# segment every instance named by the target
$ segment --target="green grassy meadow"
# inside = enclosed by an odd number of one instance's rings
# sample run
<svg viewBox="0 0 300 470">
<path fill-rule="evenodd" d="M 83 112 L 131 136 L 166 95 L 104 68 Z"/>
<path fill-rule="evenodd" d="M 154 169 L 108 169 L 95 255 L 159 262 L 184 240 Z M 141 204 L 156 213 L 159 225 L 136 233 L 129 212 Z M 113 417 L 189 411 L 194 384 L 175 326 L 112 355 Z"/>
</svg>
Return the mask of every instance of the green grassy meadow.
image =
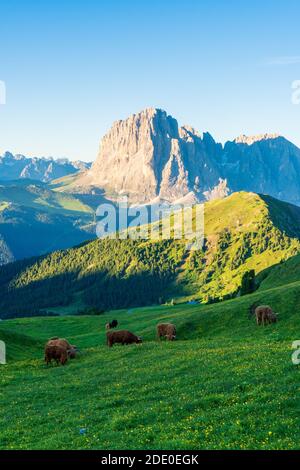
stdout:
<svg viewBox="0 0 300 470">
<path fill-rule="evenodd" d="M 299 368 L 291 363 L 292 342 L 300 338 L 299 318 L 300 314 L 300 283 L 294 282 L 286 286 L 258 291 L 254 294 L 213 305 L 188 305 L 164 306 L 115 311 L 99 316 L 70 316 L 39 318 L 25 318 L 0 322 L 0 339 L 6 341 L 8 350 L 8 364 L 0 367 L 0 449 L 262 449 L 296 449 L 300 447 L 299 412 Z M 82 349 L 82 354 L 65 366 L 46 367 L 43 361 L 43 347 L 46 340 L 55 335 L 67 338 Z M 108 349 L 105 343 L 105 322 L 117 317 L 121 327 L 143 336 L 143 345 L 118 346 Z M 254 320 L 248 318 L 248 308 L 255 301 L 271 304 L 280 314 L 278 324 L 266 327 L 257 327 Z M 176 342 L 158 342 L 155 337 L 155 325 L 161 321 L 172 321 L 177 325 L 178 338 Z"/>
</svg>

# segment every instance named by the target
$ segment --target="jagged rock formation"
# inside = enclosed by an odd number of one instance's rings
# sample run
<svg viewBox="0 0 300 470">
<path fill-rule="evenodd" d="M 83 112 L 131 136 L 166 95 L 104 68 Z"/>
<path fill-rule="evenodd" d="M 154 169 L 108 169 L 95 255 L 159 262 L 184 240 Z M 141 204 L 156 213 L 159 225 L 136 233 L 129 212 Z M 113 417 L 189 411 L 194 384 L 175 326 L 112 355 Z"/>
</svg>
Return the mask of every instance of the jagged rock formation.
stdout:
<svg viewBox="0 0 300 470">
<path fill-rule="evenodd" d="M 189 126 L 179 127 L 177 121 L 162 110 L 149 108 L 124 120 L 115 122 L 110 130 L 102 139 L 98 156 L 91 169 L 79 176 L 76 185 L 79 191 L 89 191 L 91 187 L 103 188 L 109 196 L 128 194 L 131 201 L 140 203 L 149 202 L 158 197 L 172 201 L 184 198 L 188 195 L 198 201 L 223 197 L 233 191 L 243 190 L 266 194 L 300 205 L 300 150 L 293 144 L 277 134 L 265 134 L 250 137 L 244 136 L 239 137 L 232 142 L 227 142 L 224 147 L 215 141 L 209 133 L 200 134 Z"/>
<path fill-rule="evenodd" d="M 131 201 L 142 203 L 158 198 L 174 201 L 192 194 L 197 201 L 224 197 L 232 191 L 249 191 L 266 194 L 300 205 L 300 150 L 293 144 L 277 134 L 265 134 L 250 137 L 244 136 L 239 137 L 232 142 L 227 142 L 224 147 L 216 142 L 209 133 L 200 134 L 189 126 L 179 127 L 177 121 L 162 110 L 150 108 L 131 116 L 127 120 L 115 122 L 109 132 L 103 137 L 97 159 L 90 170 L 79 176 L 76 185 L 84 191 L 92 187 L 102 188 L 110 195 L 128 194 Z"/>
<path fill-rule="evenodd" d="M 222 165 L 220 169 L 223 176 L 227 178 L 228 184 L 231 190 L 236 191 L 242 190 L 265 194 L 299 205 L 300 203 L 300 149 L 281 136 L 275 135 L 266 135 L 264 136 L 252 137 L 242 140 L 239 139 L 233 142 L 227 142 L 224 147 L 222 155 Z"/>
<path fill-rule="evenodd" d="M 22 155 L 14 155 L 9 152 L 5 152 L 3 156 L 0 156 L 0 181 L 6 181 L 20 179 L 31 179 L 45 182 L 88 169 L 91 164 L 81 161 L 71 162 L 67 159 L 39 158 L 38 157 L 32 158 L 26 157 Z"/>
<path fill-rule="evenodd" d="M 219 171 L 217 162 L 221 155 L 222 147 L 216 143 L 208 133 L 201 136 L 191 128 L 187 127 L 178 128 L 178 122 L 164 111 L 150 108 L 123 121 L 117 121 L 102 140 L 98 157 L 91 169 L 84 176 L 79 178 L 77 184 L 79 186 L 96 186 L 101 187 L 112 193 L 121 194 L 127 193 L 132 201 L 143 202 L 148 202 L 158 196 L 165 199 L 174 200 L 181 198 L 192 191 L 196 192 L 210 189 L 219 178 Z"/>
</svg>

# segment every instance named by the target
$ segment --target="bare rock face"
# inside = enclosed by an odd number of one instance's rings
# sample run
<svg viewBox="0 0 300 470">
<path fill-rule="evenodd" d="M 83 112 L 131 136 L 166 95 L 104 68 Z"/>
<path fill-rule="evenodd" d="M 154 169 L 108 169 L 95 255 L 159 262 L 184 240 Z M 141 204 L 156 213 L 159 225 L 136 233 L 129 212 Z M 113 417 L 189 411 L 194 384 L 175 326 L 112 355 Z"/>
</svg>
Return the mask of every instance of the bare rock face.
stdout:
<svg viewBox="0 0 300 470">
<path fill-rule="evenodd" d="M 219 174 L 215 160 L 222 147 L 215 143 L 211 136 L 204 134 L 203 138 L 192 129 L 187 127 L 179 128 L 177 121 L 162 110 L 150 108 L 130 117 L 126 120 L 116 122 L 102 140 L 98 157 L 92 167 L 84 176 L 79 178 L 77 184 L 81 186 L 91 185 L 103 188 L 108 192 L 115 194 L 127 194 L 131 200 L 141 203 L 148 202 L 157 197 L 173 201 L 183 197 L 192 191 L 197 193 L 200 187 L 200 193 L 218 181 Z"/>
<path fill-rule="evenodd" d="M 247 191 L 270 195 L 277 198 L 300 206 L 300 149 L 283 137 L 276 135 L 264 135 L 262 136 L 250 137 L 226 143 L 223 150 L 221 171 L 223 175 L 227 179 L 229 188 L 234 191 Z"/>
<path fill-rule="evenodd" d="M 135 199 L 135 192 L 139 200 L 150 200 L 158 195 L 163 170 L 169 159 L 172 145 L 172 139 L 178 138 L 178 123 L 164 112 L 153 109 L 148 109 L 139 114 L 135 115 L 124 121 L 117 121 L 102 141 L 98 158 L 89 172 L 92 177 L 92 184 L 103 187 L 117 193 L 128 193 Z"/>
<path fill-rule="evenodd" d="M 132 203 L 150 203 L 158 198 L 172 202 L 186 199 L 200 201 L 224 197 L 233 191 L 246 191 L 267 194 L 280 199 L 300 205 L 300 150 L 290 142 L 277 134 L 263 134 L 256 136 L 241 136 L 231 142 L 227 142 L 224 147 L 216 142 L 209 133 L 200 134 L 189 126 L 179 127 L 177 121 L 162 110 L 149 108 L 124 120 L 115 122 L 110 130 L 102 140 L 98 156 L 91 168 L 78 177 L 76 184 L 79 192 L 88 192 L 95 187 L 105 191 L 106 195 L 110 197 L 127 194 Z"/>
</svg>

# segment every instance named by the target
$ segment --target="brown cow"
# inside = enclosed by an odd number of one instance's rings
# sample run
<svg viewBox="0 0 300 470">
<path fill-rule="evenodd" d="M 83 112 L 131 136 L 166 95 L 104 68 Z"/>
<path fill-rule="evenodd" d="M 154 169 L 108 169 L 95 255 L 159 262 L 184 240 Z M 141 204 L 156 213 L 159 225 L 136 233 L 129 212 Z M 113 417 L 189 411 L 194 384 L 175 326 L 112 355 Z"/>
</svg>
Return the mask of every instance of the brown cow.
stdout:
<svg viewBox="0 0 300 470">
<path fill-rule="evenodd" d="M 68 357 L 67 349 L 61 346 L 53 345 L 46 345 L 45 350 L 45 361 L 47 365 L 51 364 L 52 360 L 55 360 L 57 364 L 65 365 L 67 363 Z"/>
<path fill-rule="evenodd" d="M 107 345 L 110 347 L 117 343 L 124 345 L 136 343 L 142 343 L 142 339 L 134 334 L 127 330 L 121 330 L 119 331 L 109 331 L 106 333 L 107 339 Z"/>
<path fill-rule="evenodd" d="M 73 345 L 70 344 L 66 339 L 57 337 L 53 337 L 55 338 L 52 338 L 48 341 L 46 346 L 58 346 L 66 349 L 67 351 L 68 357 L 72 359 L 76 357 L 76 353 L 78 352 L 77 346 Z"/>
<path fill-rule="evenodd" d="M 264 305 L 256 307 L 255 311 L 256 321 L 257 325 L 263 325 L 271 323 L 275 323 L 277 320 L 277 314 L 275 314 L 270 306 L 266 305 Z"/>
<path fill-rule="evenodd" d="M 172 341 L 176 339 L 176 328 L 174 324 L 168 323 L 162 323 L 157 325 L 157 336 L 160 340 L 161 337 L 165 337 L 167 340 Z"/>
</svg>

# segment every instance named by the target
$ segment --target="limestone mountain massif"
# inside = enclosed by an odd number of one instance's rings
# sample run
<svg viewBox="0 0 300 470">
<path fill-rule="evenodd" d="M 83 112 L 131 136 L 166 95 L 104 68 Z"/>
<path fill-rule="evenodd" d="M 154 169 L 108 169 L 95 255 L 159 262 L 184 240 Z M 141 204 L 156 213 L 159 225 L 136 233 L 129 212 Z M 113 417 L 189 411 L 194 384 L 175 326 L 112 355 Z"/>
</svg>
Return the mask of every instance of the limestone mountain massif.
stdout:
<svg viewBox="0 0 300 470">
<path fill-rule="evenodd" d="M 127 119 L 116 121 L 101 141 L 98 156 L 92 165 L 85 162 L 72 162 L 66 159 L 40 158 L 30 158 L 6 152 L 0 159 L 0 182 L 21 179 L 30 179 L 45 182 L 58 181 L 54 188 L 72 193 L 101 194 L 110 200 L 126 194 L 132 203 L 143 204 L 159 200 L 196 202 L 226 197 L 230 192 L 249 191 L 268 195 L 300 206 L 300 149 L 279 134 L 263 134 L 255 136 L 241 136 L 223 145 L 215 141 L 209 132 L 200 133 L 190 126 L 179 126 L 177 120 L 161 109 L 147 108 L 139 113 L 132 115 Z"/>
<path fill-rule="evenodd" d="M 190 127 L 179 127 L 177 121 L 162 110 L 149 108 L 123 121 L 117 121 L 102 139 L 98 156 L 90 170 L 78 178 L 77 185 L 85 187 L 94 186 L 101 187 L 112 193 L 119 194 L 128 194 L 131 200 L 141 203 L 149 202 L 155 198 L 159 197 L 173 201 L 191 193 L 198 194 L 199 190 L 208 190 L 218 181 L 219 173 L 217 162 L 222 150 L 221 145 L 215 143 L 214 139 L 207 133 L 202 136 Z"/>
<path fill-rule="evenodd" d="M 73 187 L 75 191 L 84 192 L 96 187 L 104 189 L 107 194 L 114 195 L 127 194 L 132 202 L 145 203 L 157 198 L 173 201 L 186 197 L 199 201 L 223 197 L 232 192 L 243 190 L 266 194 L 296 204 L 300 204 L 300 149 L 283 137 L 276 134 L 266 134 L 250 137 L 242 136 L 224 145 L 218 144 L 208 132 L 202 134 L 189 126 L 179 127 L 178 122 L 164 111 L 159 109 L 149 108 L 124 120 L 117 121 L 102 139 L 98 156 L 92 167 L 79 175 Z"/>
</svg>

